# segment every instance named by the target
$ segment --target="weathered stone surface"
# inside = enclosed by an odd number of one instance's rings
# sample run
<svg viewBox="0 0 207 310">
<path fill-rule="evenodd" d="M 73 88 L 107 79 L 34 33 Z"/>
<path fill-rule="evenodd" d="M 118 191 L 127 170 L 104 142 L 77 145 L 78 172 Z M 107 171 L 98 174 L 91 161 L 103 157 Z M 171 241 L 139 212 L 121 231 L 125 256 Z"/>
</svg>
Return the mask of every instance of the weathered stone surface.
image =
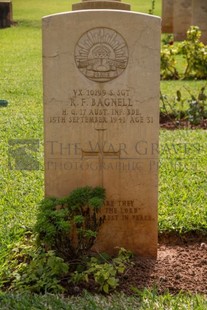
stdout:
<svg viewBox="0 0 207 310">
<path fill-rule="evenodd" d="M 120 2 L 120 0 L 115 0 L 111 1 L 101 0 L 91 1 L 85 0 L 85 1 L 78 3 L 76 3 L 72 5 L 72 9 L 73 11 L 77 10 L 100 9 L 108 9 L 125 10 L 130 10 L 130 4 Z"/>
<path fill-rule="evenodd" d="M 160 47 L 160 18 L 134 12 L 103 10 L 86 10 L 59 14 L 43 18 L 43 56 L 44 90 L 45 146 L 45 190 L 46 196 L 64 196 L 76 188 L 87 185 L 94 186 L 100 185 L 106 188 L 107 198 L 106 203 L 102 211 L 105 221 L 101 229 L 95 245 L 95 250 L 113 253 L 117 251 L 117 247 L 123 247 L 143 256 L 157 256 L 157 213 L 158 177 L 157 173 L 158 155 L 159 105 Z"/>
<path fill-rule="evenodd" d="M 162 3 L 162 32 L 165 33 L 173 33 L 173 0 L 163 0 Z"/>
<path fill-rule="evenodd" d="M 186 33 L 190 26 L 193 25 L 198 26 L 202 32 L 202 34 L 201 41 L 206 44 L 207 44 L 207 1 L 205 0 L 177 0 L 173 1 L 173 27 L 174 37 L 175 41 L 180 41 L 186 38 Z M 164 15 L 163 18 L 163 28 L 165 23 Z M 164 5 L 167 0 L 163 0 L 163 7 Z"/>
<path fill-rule="evenodd" d="M 192 24 L 192 0 L 174 0 L 174 5 L 173 14 L 174 18 L 173 19 L 173 23 L 174 37 L 175 41 L 181 41 L 185 39 L 186 37 L 186 33 L 189 28 Z"/>
</svg>

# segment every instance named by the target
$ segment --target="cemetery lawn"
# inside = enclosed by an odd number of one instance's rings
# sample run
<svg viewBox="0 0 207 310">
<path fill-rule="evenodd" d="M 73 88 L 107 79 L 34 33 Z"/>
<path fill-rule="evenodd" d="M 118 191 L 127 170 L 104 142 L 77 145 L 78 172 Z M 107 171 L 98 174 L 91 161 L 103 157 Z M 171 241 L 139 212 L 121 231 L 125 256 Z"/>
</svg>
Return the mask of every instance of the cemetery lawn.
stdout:
<svg viewBox="0 0 207 310">
<path fill-rule="evenodd" d="M 121 286 L 126 294 L 131 290 L 134 296 L 128 297 L 122 293 L 119 295 L 115 294 L 108 297 L 100 296 L 93 296 L 87 293 L 82 297 L 72 297 L 64 300 L 62 296 L 48 295 L 43 296 L 24 294 L 19 295 L 5 292 L 0 293 L 0 309 L 32 309 L 62 309 L 125 309 L 207 309 L 207 302 L 204 295 L 196 295 L 196 292 L 206 293 L 207 289 L 205 282 L 201 288 L 197 286 L 197 277 L 201 271 L 207 273 L 206 269 L 202 269 L 206 265 L 207 223 L 207 184 L 206 180 L 207 164 L 207 132 L 201 129 L 193 130 L 188 129 L 171 131 L 162 129 L 160 134 L 159 206 L 160 260 L 164 266 L 167 259 L 166 255 L 177 251 L 183 262 L 182 268 L 188 273 L 191 267 L 196 269 L 196 276 L 192 273 L 191 277 L 194 281 L 188 290 L 195 293 L 190 295 L 180 293 L 175 296 L 163 291 L 163 287 L 168 288 L 173 294 L 173 287 L 177 288 L 174 293 L 178 293 L 179 283 L 188 281 L 187 275 L 179 271 L 179 265 L 175 274 L 177 278 L 168 278 L 166 283 L 165 274 L 160 273 L 159 284 L 157 290 L 132 291 L 131 287 L 135 284 L 130 282 L 130 278 L 123 280 Z M 0 107 L 0 189 L 0 270 L 3 270 L 8 254 L 18 241 L 25 238 L 25 233 L 32 230 L 36 218 L 37 205 L 43 197 L 43 121 L 41 51 L 41 17 L 52 13 L 70 10 L 72 1 L 58 1 L 54 0 L 34 1 L 13 0 L 14 19 L 18 24 L 12 28 L 0 29 L 1 56 L 0 61 L 0 98 L 8 101 L 8 107 Z M 23 138 L 28 146 L 31 142 L 35 149 L 28 149 L 34 157 L 34 162 L 40 163 L 36 170 L 16 170 L 14 154 L 21 144 Z M 206 81 L 165 81 L 161 83 L 161 91 L 169 96 L 174 96 L 177 89 L 188 89 L 197 94 L 201 87 L 205 85 Z M 152 1 L 133 1 L 134 9 L 140 6 L 141 11 L 148 12 Z M 156 152 L 156 147 L 146 146 L 149 156 Z M 137 261 L 140 267 L 135 270 L 141 274 L 144 262 Z M 188 255 L 182 256 L 184 245 L 188 245 Z M 161 1 L 156 1 L 156 9 L 160 8 Z M 174 270 L 170 269 L 169 276 L 173 277 Z M 152 262 L 146 261 L 146 266 L 151 266 Z M 172 266 L 178 258 L 175 254 Z M 156 268 L 162 272 L 159 263 Z M 189 268 L 185 264 L 185 257 L 187 261 Z M 189 257 L 192 252 L 195 257 Z"/>
<path fill-rule="evenodd" d="M 40 296 L 38 295 L 32 295 L 24 293 L 22 294 L 15 294 L 9 293 L 0 295 L 0 306 L 1 310 L 32 310 L 30 309 L 39 310 L 75 310 L 118 310 L 165 310 L 169 309 L 176 310 L 205 310 L 207 306 L 207 301 L 200 295 L 193 295 L 181 293 L 172 297 L 169 293 L 162 295 L 157 295 L 156 290 L 149 291 L 149 290 L 135 292 L 133 296 L 127 296 L 121 293 L 108 296 L 107 297 L 99 295 L 92 295 L 86 292 L 80 297 L 75 297 L 65 298 L 62 296 L 48 294 Z"/>
</svg>

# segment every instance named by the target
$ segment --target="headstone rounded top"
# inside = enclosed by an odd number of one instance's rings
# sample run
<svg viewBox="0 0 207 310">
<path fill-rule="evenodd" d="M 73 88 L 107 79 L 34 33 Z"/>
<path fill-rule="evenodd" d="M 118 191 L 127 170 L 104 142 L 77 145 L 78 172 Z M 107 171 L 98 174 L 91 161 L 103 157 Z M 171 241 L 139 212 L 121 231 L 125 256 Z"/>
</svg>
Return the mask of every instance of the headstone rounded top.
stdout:
<svg viewBox="0 0 207 310">
<path fill-rule="evenodd" d="M 121 0 L 82 0 L 82 2 L 73 4 L 72 6 L 72 10 L 74 11 L 79 10 L 100 9 L 106 9 L 131 11 L 131 7 L 130 4 L 125 3 L 121 3 Z"/>
</svg>

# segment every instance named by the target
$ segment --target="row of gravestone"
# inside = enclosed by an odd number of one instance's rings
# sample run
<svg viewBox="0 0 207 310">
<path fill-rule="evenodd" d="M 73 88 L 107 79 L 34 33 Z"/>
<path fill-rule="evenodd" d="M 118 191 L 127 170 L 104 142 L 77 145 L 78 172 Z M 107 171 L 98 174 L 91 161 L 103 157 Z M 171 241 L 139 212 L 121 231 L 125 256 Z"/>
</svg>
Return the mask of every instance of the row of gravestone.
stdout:
<svg viewBox="0 0 207 310">
<path fill-rule="evenodd" d="M 207 44 L 207 0 L 162 0 L 162 33 L 174 33 L 174 41 L 180 41 L 186 38 L 186 32 L 191 25 L 195 25 L 199 27 L 202 32 L 202 36 L 201 39 L 203 43 Z"/>
<path fill-rule="evenodd" d="M 186 35 L 186 32 L 191 25 L 195 25 L 199 26 L 202 32 L 201 40 L 207 45 L 207 0 L 162 0 L 162 33 L 173 33 L 175 41 L 179 41 L 185 39 Z M 12 0 L 0 0 L 0 28 L 9 27 L 12 23 Z M 114 4 L 116 9 L 127 10 L 130 5 L 119 2 Z M 83 3 L 81 3 L 81 9 L 93 9 L 93 3 L 95 2 L 90 2 L 90 6 L 86 1 Z M 107 7 L 104 6 L 107 5 L 105 1 L 99 1 L 99 8 L 103 9 Z M 80 9 L 80 4 L 74 4 L 75 11 Z M 112 7 L 114 2 L 113 1 L 111 5 Z"/>
</svg>

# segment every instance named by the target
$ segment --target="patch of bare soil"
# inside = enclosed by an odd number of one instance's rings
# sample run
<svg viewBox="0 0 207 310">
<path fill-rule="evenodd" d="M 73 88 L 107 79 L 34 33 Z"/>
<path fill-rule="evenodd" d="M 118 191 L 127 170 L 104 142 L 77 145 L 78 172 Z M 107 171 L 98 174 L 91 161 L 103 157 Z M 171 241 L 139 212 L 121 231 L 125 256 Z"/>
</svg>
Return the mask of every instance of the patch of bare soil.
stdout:
<svg viewBox="0 0 207 310">
<path fill-rule="evenodd" d="M 182 236 L 175 234 L 165 234 L 159 236 L 158 253 L 157 259 L 137 257 L 133 257 L 133 265 L 126 270 L 125 274 L 120 276 L 119 285 L 116 291 L 121 291 L 131 296 L 134 292 L 132 288 L 135 288 L 139 290 L 156 288 L 157 292 L 161 294 L 168 291 L 172 294 L 175 294 L 181 291 L 188 293 L 196 293 L 207 294 L 207 236 L 203 236 L 195 233 L 191 233 Z M 94 281 L 89 280 L 89 282 L 81 285 L 66 285 L 67 289 L 67 294 L 72 295 L 78 295 L 85 289 L 93 293 L 97 292 L 98 288 Z"/>
<path fill-rule="evenodd" d="M 166 115 L 162 115 L 161 113 L 160 118 L 160 128 L 171 130 L 180 129 L 207 129 L 207 121 L 206 119 L 201 121 L 199 124 L 195 125 L 190 123 L 189 121 L 185 120 L 176 121 L 176 119 L 172 116 Z"/>
<path fill-rule="evenodd" d="M 202 238 L 195 236 L 195 238 L 192 236 L 185 239 L 176 238 L 176 236 L 162 236 L 158 246 L 158 255 L 157 260 L 138 257 L 134 258 L 134 266 L 130 268 L 120 281 L 119 291 L 120 290 L 128 294 L 132 293 L 131 287 L 134 287 L 139 289 L 156 287 L 159 293 L 162 293 L 167 290 L 171 293 L 176 293 L 181 290 L 187 292 L 207 294 L 207 237 Z"/>
<path fill-rule="evenodd" d="M 168 291 L 173 294 L 177 293 L 180 291 L 186 292 L 207 294 L 207 236 L 203 236 L 191 233 L 181 237 L 175 234 L 163 235 L 159 236 L 158 253 L 157 259 L 144 258 L 140 257 L 135 257 L 133 260 L 134 265 L 128 269 L 124 275 L 120 277 L 119 286 L 117 290 L 125 293 L 128 295 L 133 294 L 132 287 L 141 290 L 145 288 L 156 288 L 159 294 Z M 183 129 L 198 129 L 196 128 L 207 129 L 207 120 L 203 120 L 199 125 L 193 125 L 185 120 L 176 122 L 176 120 L 162 115 L 160 118 L 160 127 L 168 130 Z M 92 292 L 96 292 L 97 287 L 93 281 L 89 282 L 87 286 L 79 286 L 70 287 L 68 294 L 80 294 L 84 288 Z"/>
</svg>

